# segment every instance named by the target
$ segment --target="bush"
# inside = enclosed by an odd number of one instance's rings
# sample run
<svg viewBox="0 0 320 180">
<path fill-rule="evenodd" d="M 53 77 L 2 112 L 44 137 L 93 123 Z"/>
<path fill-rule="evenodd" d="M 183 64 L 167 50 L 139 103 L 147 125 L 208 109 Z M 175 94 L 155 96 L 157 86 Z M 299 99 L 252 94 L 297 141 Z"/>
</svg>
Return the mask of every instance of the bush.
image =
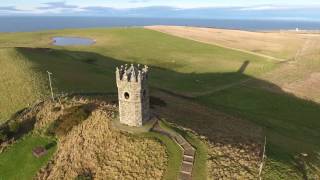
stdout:
<svg viewBox="0 0 320 180">
<path fill-rule="evenodd" d="M 5 131 L 1 130 L 0 133 L 0 143 L 6 141 L 8 139 L 7 134 Z"/>
<path fill-rule="evenodd" d="M 91 172 L 90 171 L 87 171 L 83 172 L 84 173 L 78 175 L 75 179 L 76 180 L 93 180 L 93 176 Z"/>
<path fill-rule="evenodd" d="M 8 123 L 9 131 L 13 133 L 17 133 L 20 127 L 20 124 L 16 121 L 11 121 Z"/>
<path fill-rule="evenodd" d="M 78 125 L 79 124 L 83 121 L 87 119 L 91 113 L 93 106 L 94 105 L 88 104 L 90 105 L 85 105 L 77 107 L 73 107 L 66 110 L 68 112 L 67 113 L 61 116 L 51 124 L 49 126 L 46 132 L 47 135 L 52 136 L 56 135 L 58 136 L 62 136 L 67 134 L 73 127 Z"/>
<path fill-rule="evenodd" d="M 54 136 L 55 134 L 55 130 L 58 126 L 58 120 L 55 121 L 49 125 L 47 129 L 45 134 L 49 136 Z"/>
</svg>

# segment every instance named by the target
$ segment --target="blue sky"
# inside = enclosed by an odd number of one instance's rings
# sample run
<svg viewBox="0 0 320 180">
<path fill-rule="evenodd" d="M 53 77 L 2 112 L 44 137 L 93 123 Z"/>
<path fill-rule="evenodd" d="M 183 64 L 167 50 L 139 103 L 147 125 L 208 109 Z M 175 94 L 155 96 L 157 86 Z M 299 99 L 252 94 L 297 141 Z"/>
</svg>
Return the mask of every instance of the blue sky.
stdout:
<svg viewBox="0 0 320 180">
<path fill-rule="evenodd" d="M 35 9 L 38 7 L 45 7 L 47 3 L 63 3 L 67 5 L 75 5 L 81 7 L 96 6 L 100 6 L 116 8 L 131 8 L 151 6 L 169 6 L 183 8 L 213 7 L 224 7 L 245 6 L 243 7 L 252 6 L 259 6 L 263 7 L 270 6 L 280 6 L 284 7 L 297 6 L 309 6 L 311 7 L 315 5 L 320 7 L 320 2 L 317 2 L 317 0 L 65 0 L 61 1 L 53 0 L 1 0 L 0 7 L 6 7 L 13 6 L 19 9 Z"/>
<path fill-rule="evenodd" d="M 0 15 L 65 15 L 77 15 L 122 16 L 164 17 L 191 17 L 214 18 L 218 18 L 226 16 L 228 18 L 235 18 L 250 17 L 255 18 L 302 19 L 314 19 L 318 20 L 320 16 L 320 1 L 314 0 L 61 0 L 1 0 L 0 5 Z"/>
</svg>

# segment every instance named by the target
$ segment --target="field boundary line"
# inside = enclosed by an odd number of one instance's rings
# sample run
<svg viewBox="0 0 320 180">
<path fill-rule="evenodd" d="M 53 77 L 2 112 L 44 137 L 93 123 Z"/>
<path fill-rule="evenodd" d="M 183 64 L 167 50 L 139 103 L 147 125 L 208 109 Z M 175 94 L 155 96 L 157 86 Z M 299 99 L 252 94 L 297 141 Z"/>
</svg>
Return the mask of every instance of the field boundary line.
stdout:
<svg viewBox="0 0 320 180">
<path fill-rule="evenodd" d="M 280 62 L 286 61 L 286 59 L 279 58 L 268 55 L 263 54 L 250 51 L 237 48 L 235 48 L 223 45 L 217 43 L 209 42 L 201 40 L 199 40 L 189 37 L 173 34 L 156 29 L 153 29 L 152 26 L 144 26 L 145 29 L 156 31 L 161 33 L 165 34 L 182 38 L 195 41 L 197 42 L 206 43 L 204 44 L 214 45 L 219 47 L 224 48 L 241 52 L 257 56 L 262 57 L 273 60 Z"/>
</svg>

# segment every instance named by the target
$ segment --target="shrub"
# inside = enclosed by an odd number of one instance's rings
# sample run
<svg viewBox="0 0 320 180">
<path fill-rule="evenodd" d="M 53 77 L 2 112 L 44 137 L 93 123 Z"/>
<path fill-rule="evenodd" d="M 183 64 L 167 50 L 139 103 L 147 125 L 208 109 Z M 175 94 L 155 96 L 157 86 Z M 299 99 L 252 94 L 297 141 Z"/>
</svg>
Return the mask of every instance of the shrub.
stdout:
<svg viewBox="0 0 320 180">
<path fill-rule="evenodd" d="M 49 126 L 46 133 L 48 135 L 54 136 L 53 135 L 61 136 L 65 135 L 75 126 L 76 126 L 89 117 L 93 108 L 94 108 L 93 105 L 89 104 L 90 105 L 86 105 L 75 107 L 71 107 L 73 108 L 68 109 L 66 114 L 60 117 L 55 121 L 51 124 Z"/>
<path fill-rule="evenodd" d="M 20 126 L 19 122 L 15 121 L 11 121 L 8 123 L 9 131 L 12 133 L 17 133 L 20 127 Z"/>
<path fill-rule="evenodd" d="M 76 180 L 93 180 L 93 176 L 91 172 L 89 171 L 84 171 L 84 172 L 78 175 L 75 179 Z"/>
<path fill-rule="evenodd" d="M 7 140 L 8 139 L 7 134 L 5 131 L 1 130 L 0 131 L 0 142 L 3 142 Z"/>
</svg>

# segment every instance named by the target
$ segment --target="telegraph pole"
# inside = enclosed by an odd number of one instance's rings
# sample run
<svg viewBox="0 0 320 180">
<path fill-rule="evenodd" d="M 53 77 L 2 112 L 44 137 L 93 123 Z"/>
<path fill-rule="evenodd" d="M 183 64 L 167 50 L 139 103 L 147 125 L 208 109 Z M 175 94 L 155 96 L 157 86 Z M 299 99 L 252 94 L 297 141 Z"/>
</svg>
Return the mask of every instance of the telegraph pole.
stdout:
<svg viewBox="0 0 320 180">
<path fill-rule="evenodd" d="M 52 100 L 54 101 L 54 97 L 52 85 L 51 77 L 52 73 L 48 71 L 47 70 L 49 81 L 49 82 L 51 93 Z"/>
</svg>

